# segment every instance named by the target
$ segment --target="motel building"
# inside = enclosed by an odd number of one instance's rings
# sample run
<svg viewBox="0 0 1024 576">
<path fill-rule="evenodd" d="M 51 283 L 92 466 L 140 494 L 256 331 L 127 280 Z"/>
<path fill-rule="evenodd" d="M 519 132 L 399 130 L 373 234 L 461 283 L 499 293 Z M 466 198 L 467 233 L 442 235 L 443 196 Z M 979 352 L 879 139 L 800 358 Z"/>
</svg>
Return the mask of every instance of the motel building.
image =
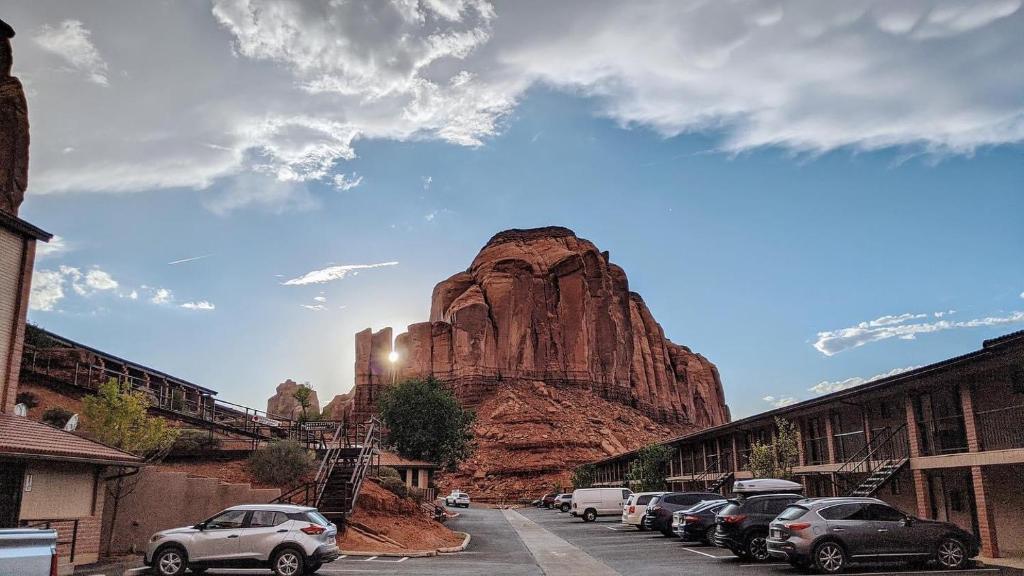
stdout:
<svg viewBox="0 0 1024 576">
<path fill-rule="evenodd" d="M 667 480 L 672 490 L 713 490 L 728 494 L 733 480 L 752 478 L 746 460 L 753 442 L 771 440 L 776 415 L 796 424 L 799 431 L 799 461 L 793 472 L 809 497 L 853 495 L 877 497 L 915 516 L 953 522 L 979 536 L 983 558 L 1024 557 L 1024 330 L 986 341 L 979 350 L 914 370 L 670 440 L 665 443 L 675 449 Z M 631 452 L 596 461 L 598 486 L 625 486 L 627 469 L 635 453 Z"/>
</svg>

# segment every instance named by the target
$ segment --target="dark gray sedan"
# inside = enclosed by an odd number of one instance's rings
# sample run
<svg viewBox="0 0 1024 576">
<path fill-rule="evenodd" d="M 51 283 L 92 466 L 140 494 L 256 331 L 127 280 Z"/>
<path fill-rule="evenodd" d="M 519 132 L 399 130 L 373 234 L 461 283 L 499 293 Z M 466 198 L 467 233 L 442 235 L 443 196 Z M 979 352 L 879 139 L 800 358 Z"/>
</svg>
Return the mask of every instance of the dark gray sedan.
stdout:
<svg viewBox="0 0 1024 576">
<path fill-rule="evenodd" d="M 944 569 L 960 569 L 980 552 L 976 536 L 951 523 L 919 519 L 899 511 L 880 500 L 872 498 L 846 497 L 801 500 L 789 506 L 771 523 L 767 543 L 768 552 L 772 557 L 784 559 L 798 567 L 812 567 L 823 573 L 839 573 L 850 563 L 899 561 L 917 563 L 934 560 Z"/>
</svg>

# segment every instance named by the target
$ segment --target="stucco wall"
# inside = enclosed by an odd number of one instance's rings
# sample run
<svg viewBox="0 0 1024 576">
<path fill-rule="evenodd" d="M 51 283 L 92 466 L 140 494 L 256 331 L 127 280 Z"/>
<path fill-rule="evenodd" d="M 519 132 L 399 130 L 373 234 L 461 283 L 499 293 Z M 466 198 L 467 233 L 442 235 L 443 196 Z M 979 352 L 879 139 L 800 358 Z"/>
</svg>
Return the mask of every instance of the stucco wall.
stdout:
<svg viewBox="0 0 1024 576">
<path fill-rule="evenodd" d="M 134 492 L 123 498 L 118 508 L 117 517 L 111 533 L 111 553 L 116 554 L 143 550 L 152 533 L 165 529 L 195 524 L 228 507 L 241 504 L 266 503 L 280 495 L 280 489 L 254 489 L 248 484 L 229 484 L 214 478 L 194 478 L 182 472 L 170 472 L 147 468 L 140 473 Z M 104 512 L 104 525 L 110 527 L 113 508 L 110 499 Z"/>
</svg>

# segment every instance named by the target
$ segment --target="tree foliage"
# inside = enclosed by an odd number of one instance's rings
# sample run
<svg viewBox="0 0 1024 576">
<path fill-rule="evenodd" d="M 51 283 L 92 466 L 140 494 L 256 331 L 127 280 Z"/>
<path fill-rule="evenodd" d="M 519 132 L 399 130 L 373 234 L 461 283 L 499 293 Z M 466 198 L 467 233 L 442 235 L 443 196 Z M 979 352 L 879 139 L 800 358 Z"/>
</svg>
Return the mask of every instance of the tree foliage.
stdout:
<svg viewBox="0 0 1024 576">
<path fill-rule="evenodd" d="M 293 397 L 298 403 L 301 408 L 301 420 L 304 421 L 307 419 L 307 412 L 311 404 L 311 399 L 312 389 L 304 385 L 299 385 L 292 394 Z"/>
<path fill-rule="evenodd" d="M 799 440 L 796 426 L 784 418 L 775 417 L 775 432 L 771 442 L 756 442 L 752 445 L 749 460 L 749 466 L 754 478 L 774 478 L 787 479 L 793 476 L 792 470 L 797 465 L 799 456 Z"/>
<path fill-rule="evenodd" d="M 313 470 L 314 460 L 310 453 L 298 442 L 291 440 L 281 440 L 272 442 L 261 447 L 252 453 L 249 458 L 247 464 L 255 479 L 262 484 L 281 487 L 296 485 L 301 481 Z"/>
<path fill-rule="evenodd" d="M 87 396 L 83 399 L 83 426 L 90 436 L 98 441 L 132 454 L 148 457 L 163 453 L 172 445 L 178 434 L 174 428 L 169 427 L 163 418 L 149 416 L 150 398 L 143 392 L 133 390 L 129 384 L 120 385 L 116 379 L 110 379 L 99 387 L 98 394 Z"/>
<path fill-rule="evenodd" d="M 416 379 L 404 381 L 387 387 L 382 393 L 378 403 L 380 416 L 388 432 L 387 445 L 405 458 L 426 460 L 451 467 L 468 457 L 472 450 L 472 437 L 471 428 L 475 415 L 472 411 L 463 409 L 451 391 L 441 383 L 431 377 L 425 380 Z"/>
<path fill-rule="evenodd" d="M 651 444 L 640 449 L 634 459 L 630 464 L 627 479 L 633 490 L 639 492 L 660 490 L 664 488 L 666 476 L 666 468 L 674 453 L 673 448 L 660 444 Z"/>
<path fill-rule="evenodd" d="M 596 479 L 596 466 L 592 464 L 584 464 L 574 469 L 571 478 L 571 482 L 574 489 L 582 489 L 592 487 Z"/>
</svg>

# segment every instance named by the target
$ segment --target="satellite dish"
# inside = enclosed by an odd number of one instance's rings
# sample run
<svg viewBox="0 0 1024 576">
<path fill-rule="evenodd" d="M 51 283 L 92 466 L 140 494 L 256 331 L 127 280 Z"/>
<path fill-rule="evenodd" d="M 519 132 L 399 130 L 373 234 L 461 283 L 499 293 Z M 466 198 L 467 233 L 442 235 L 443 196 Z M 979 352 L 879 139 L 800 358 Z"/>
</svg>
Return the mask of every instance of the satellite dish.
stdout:
<svg viewBox="0 0 1024 576">
<path fill-rule="evenodd" d="M 15 405 L 14 410 L 14 415 L 17 416 L 23 417 L 27 416 L 28 410 L 27 404 L 20 403 Z"/>
<path fill-rule="evenodd" d="M 75 431 L 78 425 L 79 421 L 79 414 L 73 414 L 69 419 L 65 425 L 63 429 L 70 432 Z"/>
</svg>

